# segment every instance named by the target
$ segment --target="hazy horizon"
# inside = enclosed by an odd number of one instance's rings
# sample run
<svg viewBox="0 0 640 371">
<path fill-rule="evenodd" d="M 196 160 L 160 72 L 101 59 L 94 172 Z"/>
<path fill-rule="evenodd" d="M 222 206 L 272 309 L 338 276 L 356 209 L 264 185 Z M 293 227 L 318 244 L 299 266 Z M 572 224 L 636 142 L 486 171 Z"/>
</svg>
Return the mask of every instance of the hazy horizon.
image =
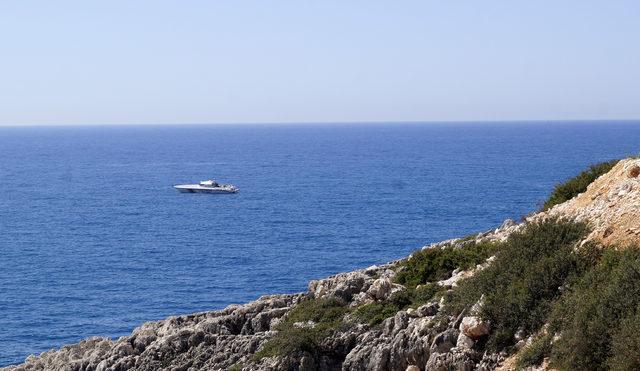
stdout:
<svg viewBox="0 0 640 371">
<path fill-rule="evenodd" d="M 20 124 L 4 124 L 0 123 L 0 128 L 41 127 L 101 127 L 170 126 L 283 126 L 287 127 L 292 126 L 374 126 L 397 125 L 522 125 L 569 124 L 592 125 L 604 124 L 608 123 L 615 124 L 640 124 L 640 119 L 598 119 L 594 120 L 456 120 L 424 121 L 370 121 L 314 122 L 311 121 L 303 122 L 209 122 L 195 123 L 191 122 L 175 123 L 156 123 L 152 122 L 142 123 L 128 123 L 124 122 L 118 123 L 50 123 L 40 124 L 36 123 Z"/>
<path fill-rule="evenodd" d="M 639 120 L 640 49 L 632 47 L 640 34 L 640 3 L 628 0 L 613 3 L 596 1 L 535 2 L 517 1 L 458 2 L 406 1 L 400 6 L 380 1 L 271 2 L 189 2 L 187 6 L 169 1 L 49 2 L 28 0 L 0 3 L 0 31 L 4 53 L 0 66 L 0 126 L 49 125 L 244 124 L 388 123 L 392 122 L 623 121 Z"/>
</svg>

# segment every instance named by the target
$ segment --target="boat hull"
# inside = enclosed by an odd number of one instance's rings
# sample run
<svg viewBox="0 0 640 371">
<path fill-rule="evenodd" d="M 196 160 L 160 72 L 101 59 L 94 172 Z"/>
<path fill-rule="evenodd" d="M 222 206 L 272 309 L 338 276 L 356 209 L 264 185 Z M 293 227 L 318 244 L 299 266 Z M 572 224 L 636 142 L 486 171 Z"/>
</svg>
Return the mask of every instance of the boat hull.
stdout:
<svg viewBox="0 0 640 371">
<path fill-rule="evenodd" d="M 205 187 L 197 185 L 190 186 L 189 184 L 184 186 L 175 186 L 173 187 L 182 193 L 196 193 L 219 194 L 228 194 L 237 193 L 237 189 L 233 188 L 215 187 Z"/>
</svg>

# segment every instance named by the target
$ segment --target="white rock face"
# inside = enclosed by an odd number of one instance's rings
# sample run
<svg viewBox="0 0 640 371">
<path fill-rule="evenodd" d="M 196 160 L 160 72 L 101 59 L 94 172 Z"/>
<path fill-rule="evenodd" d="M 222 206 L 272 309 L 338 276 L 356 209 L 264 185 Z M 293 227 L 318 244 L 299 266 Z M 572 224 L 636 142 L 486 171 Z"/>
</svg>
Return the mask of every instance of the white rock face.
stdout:
<svg viewBox="0 0 640 371">
<path fill-rule="evenodd" d="M 353 295 L 360 292 L 364 288 L 369 286 L 372 280 L 369 276 L 361 271 L 355 271 L 353 272 L 343 273 L 324 279 L 311 281 L 309 284 L 309 291 L 317 298 L 334 297 L 342 299 L 346 301 L 350 301 Z"/>
<path fill-rule="evenodd" d="M 474 340 L 477 340 L 483 336 L 489 334 L 490 330 L 490 326 L 488 322 L 482 320 L 476 316 L 468 316 L 463 318 L 460 324 L 459 329 L 463 334 Z"/>
<path fill-rule="evenodd" d="M 546 212 L 537 214 L 527 220 L 535 220 L 548 217 L 569 217 L 589 223 L 594 229 L 586 240 L 599 242 L 605 245 L 618 245 L 623 247 L 638 242 L 640 238 L 640 159 L 626 159 L 619 162 L 607 173 L 601 176 L 588 186 L 585 192 L 564 203 L 555 206 Z"/>
<path fill-rule="evenodd" d="M 380 278 L 375 280 L 368 290 L 367 289 L 367 294 L 371 299 L 379 301 L 386 300 L 396 293 L 405 290 L 405 287 L 401 285 L 393 283 L 390 279 L 386 278 Z"/>
<path fill-rule="evenodd" d="M 461 331 L 460 333 L 457 340 L 456 345 L 457 348 L 466 349 L 472 349 L 475 343 L 474 340 L 469 337 L 463 333 Z"/>
<path fill-rule="evenodd" d="M 342 273 L 323 279 L 310 281 L 308 287 L 310 292 L 314 298 L 337 298 L 347 302 L 353 302 L 354 305 L 358 304 L 367 299 L 366 292 L 376 280 L 376 276 L 379 279 L 386 278 L 390 283 L 396 273 L 393 267 L 395 262 L 389 263 L 378 266 L 374 265 L 367 268 L 350 272 Z"/>
</svg>

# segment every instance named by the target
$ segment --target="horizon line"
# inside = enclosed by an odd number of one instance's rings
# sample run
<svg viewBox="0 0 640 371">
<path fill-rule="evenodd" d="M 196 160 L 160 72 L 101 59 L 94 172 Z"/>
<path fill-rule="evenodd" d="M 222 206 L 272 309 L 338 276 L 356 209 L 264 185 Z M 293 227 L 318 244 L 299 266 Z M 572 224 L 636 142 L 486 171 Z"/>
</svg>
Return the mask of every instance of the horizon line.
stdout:
<svg viewBox="0 0 640 371">
<path fill-rule="evenodd" d="M 49 123 L 41 124 L 37 123 L 17 124 L 0 124 L 0 128 L 37 127 L 89 127 L 120 126 L 124 127 L 129 126 L 235 126 L 297 126 L 314 125 L 318 126 L 361 125 L 409 124 L 491 124 L 520 124 L 525 123 L 534 124 L 557 123 L 604 123 L 608 122 L 623 123 L 631 123 L 640 122 L 640 118 L 633 119 L 545 119 L 485 120 L 427 120 L 423 121 L 413 120 L 409 120 L 391 121 L 387 120 L 373 121 L 294 121 L 272 122 L 186 122 L 182 123 L 170 122 L 146 123 Z"/>
</svg>

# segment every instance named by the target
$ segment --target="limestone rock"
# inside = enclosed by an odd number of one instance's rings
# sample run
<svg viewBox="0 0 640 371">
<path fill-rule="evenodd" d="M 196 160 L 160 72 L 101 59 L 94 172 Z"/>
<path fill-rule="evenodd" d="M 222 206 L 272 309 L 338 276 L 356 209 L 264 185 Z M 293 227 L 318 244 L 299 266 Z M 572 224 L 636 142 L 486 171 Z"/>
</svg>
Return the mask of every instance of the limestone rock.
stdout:
<svg viewBox="0 0 640 371">
<path fill-rule="evenodd" d="M 465 349 L 472 349 L 475 343 L 474 340 L 469 337 L 463 333 L 461 332 L 458 336 L 456 343 L 456 347 L 458 348 Z"/>
<path fill-rule="evenodd" d="M 555 206 L 546 212 L 537 214 L 527 219 L 531 221 L 551 217 L 565 217 L 587 222 L 594 228 L 592 232 L 585 241 L 594 241 L 607 245 L 618 245 L 624 247 L 640 241 L 640 192 L 640 159 L 625 159 L 620 161 L 607 173 L 601 176 L 589 185 L 585 192 L 564 203 Z"/>
<path fill-rule="evenodd" d="M 357 270 L 352 272 L 342 273 L 320 280 L 314 280 L 309 283 L 308 289 L 311 295 L 316 298 L 327 298 L 332 297 L 337 298 L 346 302 L 350 302 L 356 297 L 361 300 L 365 298 L 366 292 L 376 279 L 381 279 L 383 278 L 391 280 L 396 271 L 390 268 L 394 266 L 394 262 L 379 266 L 372 266 L 365 269 Z"/>
<path fill-rule="evenodd" d="M 442 353 L 433 353 L 430 357 L 425 367 L 426 370 L 441 371 L 448 371 L 452 370 L 459 371 L 470 371 L 474 369 L 476 363 L 473 357 L 474 353 L 464 351 L 454 348 L 450 352 Z"/>
<path fill-rule="evenodd" d="M 433 353 L 445 353 L 452 348 L 456 346 L 457 340 L 459 334 L 458 330 L 454 329 L 449 329 L 437 335 L 436 335 L 430 347 L 430 351 Z"/>
<path fill-rule="evenodd" d="M 477 340 L 483 336 L 489 334 L 490 330 L 490 326 L 488 322 L 483 320 L 476 316 L 468 316 L 463 318 L 460 324 L 459 328 L 460 332 L 467 336 L 473 340 Z"/>
<path fill-rule="evenodd" d="M 440 308 L 440 304 L 437 302 L 433 302 L 422 305 L 415 310 L 419 317 L 432 316 L 436 315 L 438 312 Z"/>
<path fill-rule="evenodd" d="M 398 284 L 392 283 L 390 279 L 386 278 L 379 278 L 374 281 L 366 292 L 369 297 L 374 300 L 379 301 L 383 301 L 388 299 L 394 294 L 405 290 L 404 286 Z"/>
<path fill-rule="evenodd" d="M 300 294 L 266 296 L 247 304 L 239 306 L 230 306 L 223 310 L 168 318 L 162 321 L 146 323 L 134 330 L 130 336 L 121 338 L 116 341 L 105 338 L 90 338 L 56 351 L 47 352 L 35 357 L 29 357 L 24 364 L 6 368 L 13 371 L 32 370 L 129 370 L 148 371 L 162 369 L 225 369 L 240 361 L 246 360 L 257 351 L 258 347 L 272 335 L 262 327 L 256 331 L 255 318 L 273 318 L 284 315 L 285 311 L 277 309 L 285 309 L 299 302 L 304 296 Z"/>
</svg>

